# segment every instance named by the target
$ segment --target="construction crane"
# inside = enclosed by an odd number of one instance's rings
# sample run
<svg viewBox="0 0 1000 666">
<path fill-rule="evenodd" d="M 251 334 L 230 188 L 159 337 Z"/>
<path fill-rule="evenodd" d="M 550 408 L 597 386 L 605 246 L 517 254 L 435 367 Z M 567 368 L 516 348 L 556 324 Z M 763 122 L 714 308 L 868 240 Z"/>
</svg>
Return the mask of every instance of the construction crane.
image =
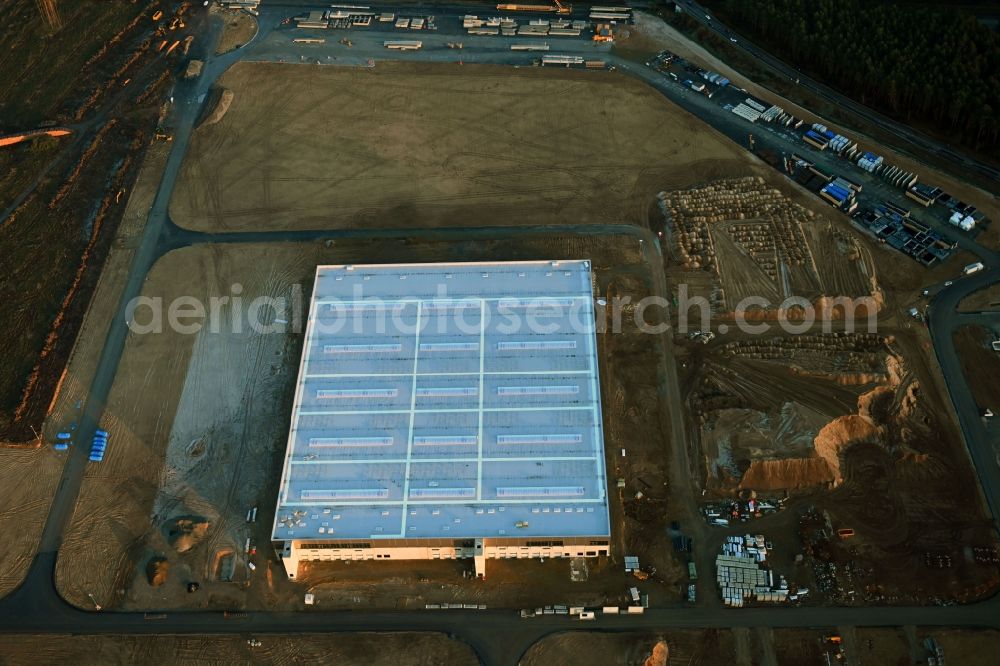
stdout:
<svg viewBox="0 0 1000 666">
<path fill-rule="evenodd" d="M 554 4 L 550 5 L 520 4 L 498 4 L 495 8 L 499 11 L 512 11 L 535 12 L 555 13 L 563 15 L 569 15 L 572 11 L 572 5 L 564 4 L 558 0 L 553 0 Z"/>
</svg>

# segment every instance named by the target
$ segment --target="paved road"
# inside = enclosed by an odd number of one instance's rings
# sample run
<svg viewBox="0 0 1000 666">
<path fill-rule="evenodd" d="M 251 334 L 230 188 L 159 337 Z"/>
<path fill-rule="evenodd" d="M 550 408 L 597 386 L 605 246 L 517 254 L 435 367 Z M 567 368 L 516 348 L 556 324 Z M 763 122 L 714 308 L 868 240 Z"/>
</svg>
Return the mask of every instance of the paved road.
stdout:
<svg viewBox="0 0 1000 666">
<path fill-rule="evenodd" d="M 747 53 L 793 81 L 797 81 L 799 86 L 836 105 L 847 109 L 857 116 L 895 137 L 996 182 L 1000 182 L 1000 169 L 969 156 L 906 125 L 897 122 L 855 101 L 806 76 L 796 69 L 747 40 L 712 16 L 710 11 L 692 0 L 678 0 L 677 4 L 693 18 L 726 39 L 737 39 L 736 45 Z"/>
<path fill-rule="evenodd" d="M 161 619 L 147 619 L 140 613 L 91 613 L 72 608 L 60 598 L 54 584 L 55 563 L 64 528 L 72 512 L 86 466 L 86 446 L 72 449 L 46 523 L 38 552 L 23 586 L 0 602 L 0 632 L 119 633 L 254 633 L 379 630 L 439 631 L 468 642 L 486 664 L 514 663 L 533 642 L 550 633 L 571 629 L 619 631 L 673 627 L 791 626 L 928 625 L 1000 627 L 1000 599 L 967 606 L 898 608 L 772 608 L 728 610 L 714 604 L 699 608 L 677 607 L 649 609 L 644 615 L 605 617 L 591 625 L 554 615 L 521 620 L 511 611 L 325 612 L 256 612 L 229 619 L 218 612 L 175 612 Z M 283 10 L 263 10 L 260 32 L 248 48 L 215 58 L 202 47 L 191 56 L 206 60 L 204 73 L 197 81 L 180 81 L 174 93 L 177 105 L 169 121 L 175 139 L 119 305 L 119 318 L 123 323 L 126 303 L 140 292 L 145 276 L 157 259 L 170 249 L 196 243 L 304 241 L 373 233 L 353 231 L 260 232 L 244 234 L 202 234 L 181 229 L 170 223 L 167 208 L 203 96 L 222 71 L 241 58 L 299 60 L 288 32 L 276 32 Z M 1000 467 L 987 454 L 990 434 L 980 421 L 950 341 L 951 328 L 965 320 L 954 313 L 958 301 L 973 290 L 1000 279 L 1000 256 L 966 241 L 990 268 L 941 291 L 932 302 L 930 322 L 936 348 L 990 507 L 1000 506 Z M 113 327 L 104 347 L 79 427 L 81 442 L 91 436 L 101 415 L 128 335 L 125 325 Z M 688 96 L 670 88 L 661 76 L 641 66 L 609 56 L 623 71 L 649 82 L 687 109 L 705 113 L 706 120 L 724 117 L 701 106 L 703 96 Z M 629 233 L 645 240 L 645 256 L 655 270 L 661 260 L 648 231 L 616 225 L 589 225 L 572 231 L 580 233 Z M 442 231 L 388 230 L 376 232 L 383 237 L 457 233 L 490 236 L 548 232 L 544 227 L 528 229 L 477 229 Z M 466 60 L 512 64 L 522 61 L 488 38 L 483 49 L 461 54 Z M 456 54 L 443 48 L 447 35 L 441 34 L 428 38 L 440 42 L 438 50 L 391 56 L 419 60 L 455 60 Z M 364 48 L 337 51 L 339 62 L 363 63 L 378 43 L 376 34 Z M 577 40 L 566 44 L 566 52 L 607 49 Z M 684 453 L 675 459 L 675 476 L 688 466 Z M 672 422 L 683 424 L 678 414 L 672 414 Z M 467 48 L 481 40 L 465 39 Z M 684 442 L 682 429 L 672 434 Z M 666 290 L 658 279 L 657 290 Z M 667 377 L 676 386 L 676 376 Z"/>
</svg>

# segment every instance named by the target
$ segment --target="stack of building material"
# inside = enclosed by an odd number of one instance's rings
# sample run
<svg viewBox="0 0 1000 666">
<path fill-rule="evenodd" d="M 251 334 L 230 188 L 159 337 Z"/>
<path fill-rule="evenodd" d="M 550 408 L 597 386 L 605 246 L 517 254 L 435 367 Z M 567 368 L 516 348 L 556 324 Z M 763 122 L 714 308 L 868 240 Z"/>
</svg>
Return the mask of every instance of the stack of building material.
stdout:
<svg viewBox="0 0 1000 666">
<path fill-rule="evenodd" d="M 92 462 L 102 462 L 104 458 L 109 436 L 108 432 L 103 430 L 97 430 L 93 438 L 89 459 Z"/>
<path fill-rule="evenodd" d="M 747 536 L 729 536 L 723 545 L 721 554 L 716 557 L 717 580 L 725 605 L 733 607 L 743 607 L 747 600 L 754 599 L 759 601 L 774 602 L 787 600 L 787 585 L 783 580 L 778 588 L 775 588 L 773 572 L 762 567 L 768 554 L 763 535 Z"/>
<path fill-rule="evenodd" d="M 907 192 L 908 197 L 927 207 L 934 203 L 944 192 L 939 188 L 920 183 L 916 183 L 909 188 Z"/>
<path fill-rule="evenodd" d="M 543 25 L 533 22 L 527 25 L 523 25 L 518 28 L 518 35 L 541 36 L 548 35 L 549 29 L 547 22 Z"/>
<path fill-rule="evenodd" d="M 297 28 L 320 28 L 324 29 L 328 27 L 328 23 L 322 11 L 311 11 L 304 17 L 296 17 Z"/>
<path fill-rule="evenodd" d="M 542 65 L 562 65 L 568 67 L 572 65 L 584 65 L 584 60 L 582 56 L 558 55 L 546 55 L 542 57 Z"/>
<path fill-rule="evenodd" d="M 732 109 L 733 113 L 747 120 L 752 123 L 756 122 L 761 117 L 761 113 L 755 109 L 752 108 L 741 102 L 737 106 Z"/>
<path fill-rule="evenodd" d="M 867 151 L 862 154 L 861 158 L 859 158 L 857 163 L 860 168 L 871 173 L 875 172 L 875 170 L 883 164 L 883 157 Z"/>
<path fill-rule="evenodd" d="M 829 144 L 830 149 L 838 154 L 842 154 L 853 145 L 857 145 L 849 138 L 839 134 L 835 134 Z"/>
<path fill-rule="evenodd" d="M 720 87 L 727 86 L 730 82 L 730 80 L 718 73 L 710 71 L 700 71 L 700 76 L 711 83 Z"/>
<path fill-rule="evenodd" d="M 820 150 L 825 150 L 829 144 L 829 140 L 824 136 L 811 129 L 806 131 L 805 135 L 803 137 L 804 141 L 809 144 Z"/>
<path fill-rule="evenodd" d="M 766 122 L 770 123 L 779 118 L 784 113 L 782 108 L 773 104 L 771 107 L 761 114 L 760 118 Z"/>
<path fill-rule="evenodd" d="M 392 40 L 384 42 L 384 47 L 393 50 L 419 50 L 422 46 L 422 42 L 413 40 Z"/>
<path fill-rule="evenodd" d="M 959 212 L 955 212 L 949 219 L 949 223 L 959 228 L 964 231 L 971 231 L 975 225 L 975 219 L 971 216 L 966 216 Z"/>
<path fill-rule="evenodd" d="M 510 49 L 513 51 L 548 51 L 550 46 L 546 43 L 522 43 L 511 45 Z"/>
</svg>

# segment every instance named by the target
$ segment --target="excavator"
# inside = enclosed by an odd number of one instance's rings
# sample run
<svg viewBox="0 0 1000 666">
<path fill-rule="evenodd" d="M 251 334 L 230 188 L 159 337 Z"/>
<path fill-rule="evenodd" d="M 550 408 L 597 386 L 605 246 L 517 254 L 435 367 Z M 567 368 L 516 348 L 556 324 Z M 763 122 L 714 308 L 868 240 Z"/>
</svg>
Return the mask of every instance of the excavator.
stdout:
<svg viewBox="0 0 1000 666">
<path fill-rule="evenodd" d="M 555 13 L 562 15 L 567 15 L 572 13 L 572 5 L 564 4 L 558 0 L 553 0 L 554 4 L 550 5 L 520 4 L 498 4 L 496 7 L 498 11 L 514 11 Z"/>
</svg>

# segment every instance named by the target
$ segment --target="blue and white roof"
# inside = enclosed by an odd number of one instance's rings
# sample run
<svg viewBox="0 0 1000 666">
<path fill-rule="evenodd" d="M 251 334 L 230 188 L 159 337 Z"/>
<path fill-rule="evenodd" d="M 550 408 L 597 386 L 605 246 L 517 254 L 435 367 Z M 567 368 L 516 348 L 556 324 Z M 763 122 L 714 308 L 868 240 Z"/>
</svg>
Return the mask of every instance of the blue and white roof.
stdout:
<svg viewBox="0 0 1000 666">
<path fill-rule="evenodd" d="M 273 531 L 274 540 L 609 536 L 609 524 L 590 261 L 567 261 L 321 266 L 317 269 Z"/>
</svg>

